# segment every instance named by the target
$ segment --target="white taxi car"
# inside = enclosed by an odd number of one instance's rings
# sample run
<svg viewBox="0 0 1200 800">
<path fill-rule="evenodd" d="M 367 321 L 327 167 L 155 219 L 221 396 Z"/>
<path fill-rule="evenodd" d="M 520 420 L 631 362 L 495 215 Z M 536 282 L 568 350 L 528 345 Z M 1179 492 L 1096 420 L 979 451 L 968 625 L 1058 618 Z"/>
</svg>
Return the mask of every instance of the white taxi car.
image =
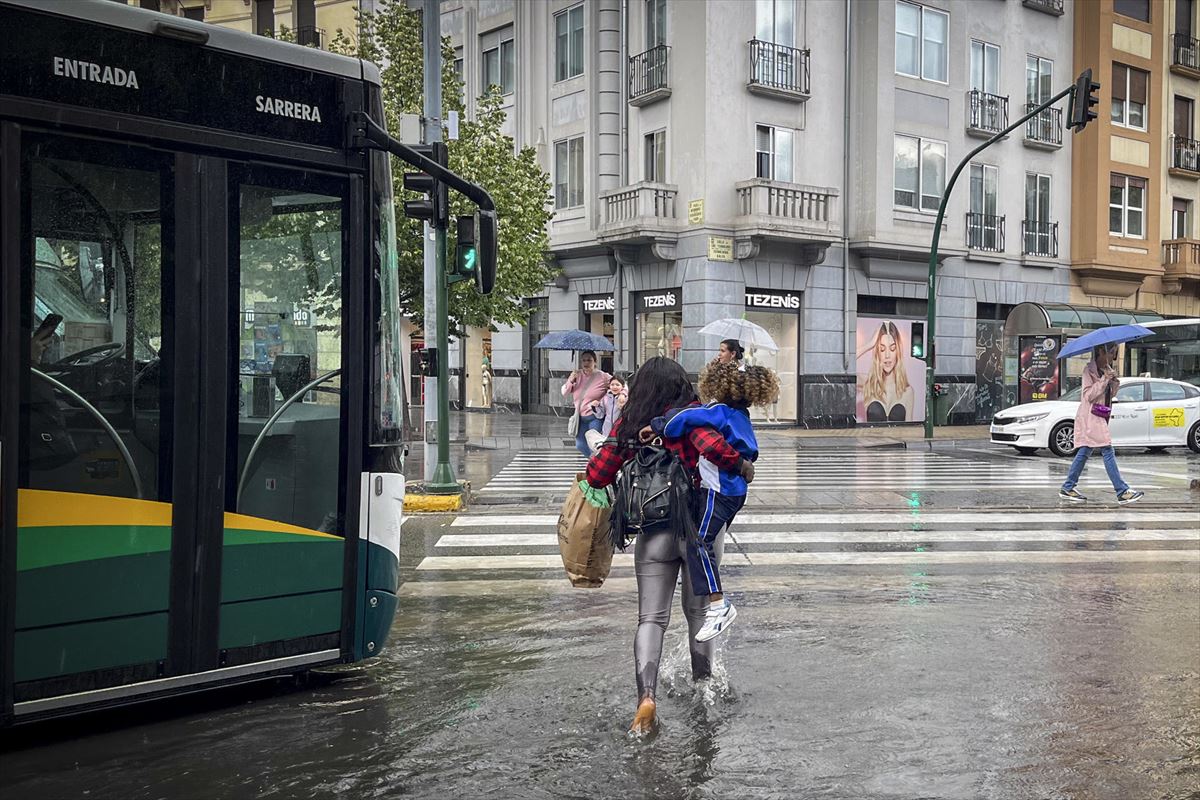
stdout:
<svg viewBox="0 0 1200 800">
<path fill-rule="evenodd" d="M 1114 447 L 1143 447 L 1155 449 L 1186 446 L 1200 454 L 1200 388 L 1188 383 L 1166 379 L 1142 377 L 1120 378 L 1120 387 L 1113 399 L 1110 430 Z M 1004 410 L 994 415 L 990 429 L 992 443 L 1012 446 L 1022 453 L 1030 454 L 1045 446 L 1058 456 L 1072 456 L 1076 448 L 1073 440 L 1075 416 L 1079 405 L 1080 389 L 1076 388 L 1057 400 L 1021 404 Z"/>
</svg>

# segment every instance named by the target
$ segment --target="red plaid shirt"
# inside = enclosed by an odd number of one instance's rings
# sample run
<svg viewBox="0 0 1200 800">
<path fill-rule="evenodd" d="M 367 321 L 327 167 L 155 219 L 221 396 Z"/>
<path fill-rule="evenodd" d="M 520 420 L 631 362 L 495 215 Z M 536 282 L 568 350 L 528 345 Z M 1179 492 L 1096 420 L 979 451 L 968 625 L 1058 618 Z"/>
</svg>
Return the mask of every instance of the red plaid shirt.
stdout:
<svg viewBox="0 0 1200 800">
<path fill-rule="evenodd" d="M 663 438 L 663 445 L 677 455 L 696 481 L 698 481 L 697 462 L 702 455 L 721 470 L 733 470 L 739 467 L 742 457 L 716 430 L 710 427 L 698 427 L 690 430 L 685 438 L 675 439 Z M 613 484 L 623 464 L 634 455 L 635 449 L 630 446 L 618 444 L 605 444 L 588 462 L 585 479 L 592 487 L 601 488 Z M 615 439 L 618 435 L 622 420 L 619 419 L 611 434 Z"/>
</svg>

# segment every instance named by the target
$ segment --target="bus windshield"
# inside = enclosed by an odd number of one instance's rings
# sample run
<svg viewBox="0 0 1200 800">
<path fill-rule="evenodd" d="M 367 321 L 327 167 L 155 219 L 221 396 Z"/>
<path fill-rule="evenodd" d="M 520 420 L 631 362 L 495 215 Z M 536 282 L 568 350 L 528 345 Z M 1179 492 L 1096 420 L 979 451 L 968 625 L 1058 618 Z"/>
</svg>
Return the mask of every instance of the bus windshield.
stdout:
<svg viewBox="0 0 1200 800">
<path fill-rule="evenodd" d="M 405 425 L 404 405 L 403 356 L 401 345 L 401 318 L 394 196 L 389 157 L 376 151 L 372 156 L 373 184 L 376 188 L 373 211 L 378 217 L 378 237 L 375 243 L 379 306 L 377 337 L 378 359 L 374 390 L 376 412 L 372 423 L 372 444 L 394 443 L 402 438 Z"/>
</svg>

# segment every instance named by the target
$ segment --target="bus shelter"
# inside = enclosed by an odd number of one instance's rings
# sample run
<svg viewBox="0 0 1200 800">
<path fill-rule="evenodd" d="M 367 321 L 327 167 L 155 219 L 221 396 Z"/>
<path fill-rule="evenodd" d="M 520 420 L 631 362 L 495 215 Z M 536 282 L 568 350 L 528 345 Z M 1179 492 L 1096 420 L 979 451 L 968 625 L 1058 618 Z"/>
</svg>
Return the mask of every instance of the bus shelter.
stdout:
<svg viewBox="0 0 1200 800">
<path fill-rule="evenodd" d="M 1166 378 L 1188 382 L 1200 386 L 1200 318 L 1182 318 L 1147 323 L 1155 334 L 1126 344 L 1125 367 L 1124 374 Z"/>
<path fill-rule="evenodd" d="M 1005 407 L 1017 404 L 1055 399 L 1079 385 L 1089 357 L 1083 355 L 1060 361 L 1057 353 L 1067 342 L 1090 331 L 1114 325 L 1154 323 L 1163 319 L 1158 313 L 1151 311 L 1102 308 L 1082 305 L 1027 302 L 1016 306 L 1006 318 L 1003 340 L 1003 372 Z M 1126 375 L 1129 366 L 1126 355 Z"/>
</svg>

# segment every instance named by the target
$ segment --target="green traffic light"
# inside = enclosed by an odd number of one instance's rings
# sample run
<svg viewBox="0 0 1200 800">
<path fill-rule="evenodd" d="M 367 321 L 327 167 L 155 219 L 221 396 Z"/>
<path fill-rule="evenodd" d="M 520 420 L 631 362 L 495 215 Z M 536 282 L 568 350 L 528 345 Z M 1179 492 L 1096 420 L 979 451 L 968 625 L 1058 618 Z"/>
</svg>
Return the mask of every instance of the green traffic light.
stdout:
<svg viewBox="0 0 1200 800">
<path fill-rule="evenodd" d="M 477 267 L 477 260 L 478 256 L 476 247 L 467 247 L 462 250 L 460 258 L 460 272 L 464 274 L 473 274 Z"/>
</svg>

